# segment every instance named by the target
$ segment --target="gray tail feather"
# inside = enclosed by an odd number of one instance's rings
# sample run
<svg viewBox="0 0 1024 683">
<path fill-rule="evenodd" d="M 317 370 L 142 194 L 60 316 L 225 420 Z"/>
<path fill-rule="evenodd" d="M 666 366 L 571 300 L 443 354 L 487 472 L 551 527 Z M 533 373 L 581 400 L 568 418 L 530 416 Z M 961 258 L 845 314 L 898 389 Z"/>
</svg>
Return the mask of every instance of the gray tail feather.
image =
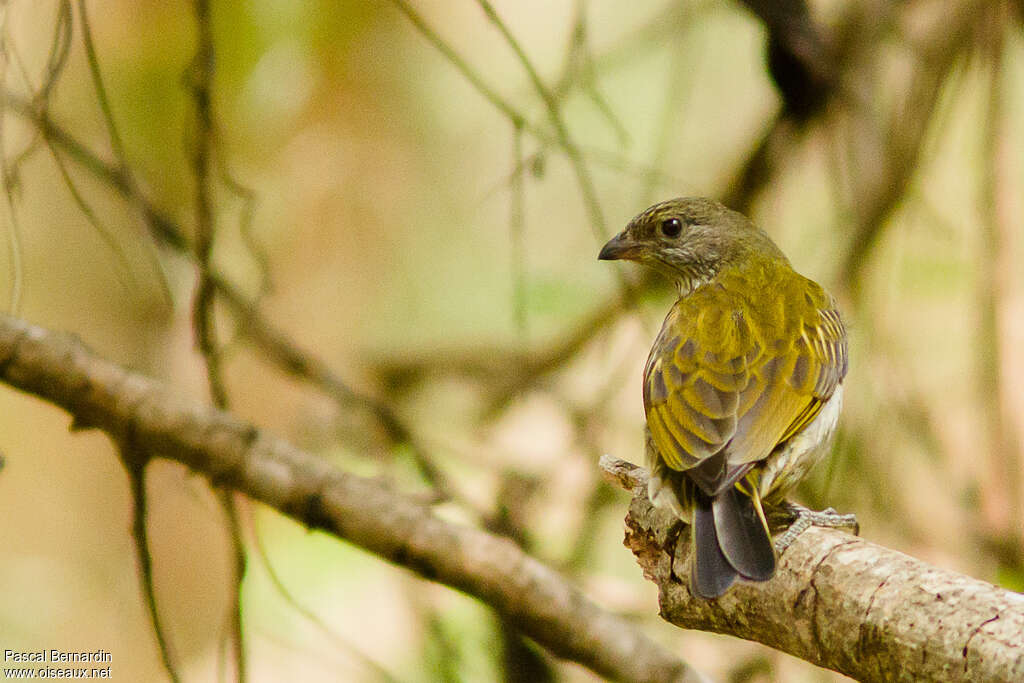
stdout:
<svg viewBox="0 0 1024 683">
<path fill-rule="evenodd" d="M 714 522 L 720 548 L 727 560 L 742 577 L 754 581 L 768 581 L 775 571 L 775 556 L 769 533 L 756 513 L 752 502 L 747 496 L 741 496 L 734 486 L 714 498 L 712 504 Z"/>
<path fill-rule="evenodd" d="M 697 493 L 693 520 L 693 560 L 691 574 L 691 590 L 695 595 L 707 599 L 720 597 L 738 577 L 754 581 L 766 581 L 772 577 L 775 567 L 775 558 L 770 536 L 754 510 L 752 502 L 731 486 L 713 498 Z"/>
<path fill-rule="evenodd" d="M 691 578 L 691 590 L 695 596 L 706 599 L 716 598 L 725 593 L 738 576 L 738 572 L 730 564 L 720 548 L 711 501 L 702 495 L 698 495 L 693 514 L 693 528 Z"/>
</svg>

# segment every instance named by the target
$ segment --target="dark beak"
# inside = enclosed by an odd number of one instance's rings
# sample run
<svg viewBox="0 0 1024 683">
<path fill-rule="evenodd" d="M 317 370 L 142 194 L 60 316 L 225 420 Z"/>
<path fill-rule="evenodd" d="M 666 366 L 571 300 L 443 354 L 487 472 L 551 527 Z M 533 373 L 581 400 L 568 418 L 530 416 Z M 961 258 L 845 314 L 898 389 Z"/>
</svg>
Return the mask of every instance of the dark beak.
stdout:
<svg viewBox="0 0 1024 683">
<path fill-rule="evenodd" d="M 639 253 L 639 246 L 625 235 L 625 233 L 620 233 L 604 245 L 598 256 L 599 260 L 607 260 L 632 259 Z"/>
</svg>

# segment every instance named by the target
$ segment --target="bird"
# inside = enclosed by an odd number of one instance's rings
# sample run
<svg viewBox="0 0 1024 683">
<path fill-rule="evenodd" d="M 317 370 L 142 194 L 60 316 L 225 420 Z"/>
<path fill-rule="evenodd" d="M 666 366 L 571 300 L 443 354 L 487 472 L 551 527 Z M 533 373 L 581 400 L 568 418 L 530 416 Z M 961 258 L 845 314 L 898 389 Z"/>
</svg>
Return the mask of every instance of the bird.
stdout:
<svg viewBox="0 0 1024 683">
<path fill-rule="evenodd" d="M 648 495 L 655 507 L 667 508 L 691 528 L 690 593 L 705 600 L 720 597 L 738 581 L 763 582 L 775 575 L 776 557 L 765 507 L 788 504 L 784 497 L 830 449 L 842 407 L 843 383 L 848 367 L 847 333 L 835 299 L 813 280 L 799 274 L 766 233 L 743 215 L 709 198 L 685 197 L 659 202 L 638 215 L 600 250 L 599 260 L 630 260 L 655 269 L 675 281 L 679 293 L 651 349 L 643 374 Z"/>
</svg>

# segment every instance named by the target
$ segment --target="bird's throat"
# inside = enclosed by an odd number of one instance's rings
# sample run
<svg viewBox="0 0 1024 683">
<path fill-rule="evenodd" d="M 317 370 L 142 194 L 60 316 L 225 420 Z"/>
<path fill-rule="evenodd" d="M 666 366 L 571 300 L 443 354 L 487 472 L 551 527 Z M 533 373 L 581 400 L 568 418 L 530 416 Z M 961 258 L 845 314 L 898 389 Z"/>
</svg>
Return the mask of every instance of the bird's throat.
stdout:
<svg viewBox="0 0 1024 683">
<path fill-rule="evenodd" d="M 683 298 L 692 294 L 695 290 L 711 281 L 714 277 L 715 273 L 710 271 L 700 272 L 693 270 L 677 271 L 675 281 L 677 287 L 679 298 Z"/>
</svg>

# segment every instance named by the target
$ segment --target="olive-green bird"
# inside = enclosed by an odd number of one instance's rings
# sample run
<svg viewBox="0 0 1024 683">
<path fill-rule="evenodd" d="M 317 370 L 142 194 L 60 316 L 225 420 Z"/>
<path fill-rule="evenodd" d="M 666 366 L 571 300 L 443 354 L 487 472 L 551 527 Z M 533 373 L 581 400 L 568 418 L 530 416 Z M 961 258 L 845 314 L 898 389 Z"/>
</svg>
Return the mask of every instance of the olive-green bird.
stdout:
<svg viewBox="0 0 1024 683">
<path fill-rule="evenodd" d="M 600 251 L 599 259 L 629 259 L 655 268 L 678 282 L 679 298 L 667 316 L 646 363 L 643 382 L 650 498 L 658 507 L 667 507 L 692 527 L 691 592 L 706 599 L 722 595 L 738 578 L 761 582 L 772 578 L 776 560 L 763 504 L 777 504 L 829 448 L 841 408 L 843 379 L 847 371 L 847 336 L 834 299 L 815 282 L 798 274 L 772 240 L 747 218 L 717 202 L 702 198 L 679 198 L 656 204 L 636 217 Z"/>
</svg>

